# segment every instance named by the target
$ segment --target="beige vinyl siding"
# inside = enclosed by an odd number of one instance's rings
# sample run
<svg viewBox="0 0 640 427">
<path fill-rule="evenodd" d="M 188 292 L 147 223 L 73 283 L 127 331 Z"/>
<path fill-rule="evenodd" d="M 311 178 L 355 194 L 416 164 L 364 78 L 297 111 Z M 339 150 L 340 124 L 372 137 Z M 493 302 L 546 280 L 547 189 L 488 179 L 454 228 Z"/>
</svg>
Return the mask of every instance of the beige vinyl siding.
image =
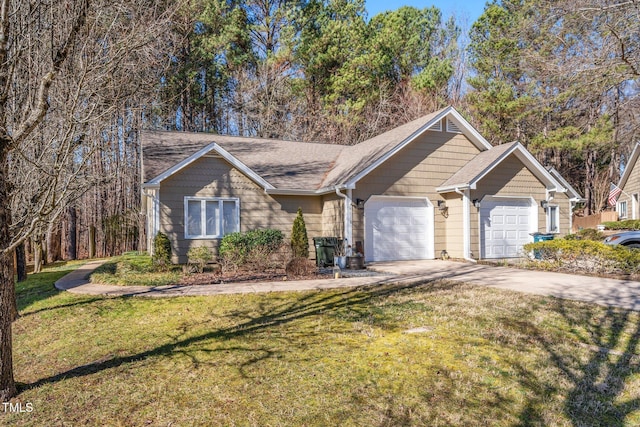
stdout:
<svg viewBox="0 0 640 427">
<path fill-rule="evenodd" d="M 362 242 L 362 249 L 364 252 L 364 209 L 358 209 L 355 207 L 353 207 L 352 220 L 352 229 L 353 241 L 351 244 L 355 246 L 358 242 Z M 354 204 L 355 202 L 355 196 L 354 198 Z"/>
<path fill-rule="evenodd" d="M 249 230 L 261 228 L 273 228 L 281 230 L 288 239 L 290 235 L 293 222 L 296 216 L 298 207 L 302 208 L 309 237 L 322 233 L 322 201 L 320 196 L 303 197 L 299 196 L 271 196 L 266 194 L 263 189 L 222 159 L 213 157 L 203 157 L 186 168 L 163 181 L 160 190 L 160 231 L 166 233 L 171 241 L 174 254 L 174 262 L 183 263 L 187 261 L 186 254 L 192 246 L 207 246 L 216 252 L 220 239 L 184 239 L 184 200 L 185 196 L 202 197 L 239 198 L 240 216 L 240 230 L 244 232 Z M 310 254 L 313 254 L 313 242 L 310 241 Z"/>
<path fill-rule="evenodd" d="M 619 195 L 618 201 L 627 201 L 627 213 L 626 219 L 630 219 L 634 218 L 633 207 L 633 203 L 632 198 L 634 194 L 640 193 L 640 167 L 637 162 L 631 167 L 633 167 L 627 181 L 622 189 L 624 191 Z M 640 212 L 638 212 L 639 206 L 637 206 L 635 216 L 636 219 L 640 219 Z"/>
<path fill-rule="evenodd" d="M 322 207 L 322 230 L 321 234 L 310 236 L 310 238 L 319 236 L 322 237 L 340 237 L 344 236 L 344 213 L 343 206 L 344 204 L 343 199 L 335 194 L 322 196 L 323 209 Z"/>
<path fill-rule="evenodd" d="M 476 199 L 480 200 L 485 196 L 499 196 L 532 197 L 538 207 L 538 231 L 546 233 L 546 211 L 540 207 L 540 202 L 546 198 L 546 187 L 539 179 L 532 174 L 516 156 L 512 154 L 495 169 L 480 180 L 477 185 L 478 190 L 471 190 L 470 195 L 471 200 Z M 557 193 L 551 203 L 559 206 L 560 231 L 559 235 L 564 235 L 570 232 L 569 227 L 570 203 L 565 193 Z M 479 227 L 479 216 L 478 209 L 472 206 L 470 210 L 471 214 L 471 247 L 476 257 L 480 256 Z"/>
<path fill-rule="evenodd" d="M 480 240 L 480 230 L 479 213 L 479 209 L 473 205 L 473 200 L 478 196 L 473 196 L 474 192 L 470 192 L 471 195 L 470 200 L 471 203 L 469 211 L 470 211 L 470 250 L 471 252 L 470 257 L 474 259 L 479 259 L 481 255 Z"/>
<path fill-rule="evenodd" d="M 571 202 L 567 194 L 563 193 L 556 193 L 551 203 L 559 205 L 559 235 L 563 236 L 571 233 L 571 221 L 572 209 Z"/>
<path fill-rule="evenodd" d="M 443 217 L 446 225 L 445 229 L 446 237 L 444 244 L 444 248 L 449 256 L 453 258 L 464 258 L 465 256 L 463 249 L 464 245 L 463 214 L 463 207 L 462 196 L 454 192 L 445 195 L 447 210 L 443 213 L 436 206 L 434 215 Z M 435 254 L 439 258 L 441 254 L 440 251 Z M 445 218 L 443 214 L 447 216 Z"/>
<path fill-rule="evenodd" d="M 437 201 L 444 199 L 434 190 L 473 158 L 480 152 L 464 135 L 430 131 L 425 133 L 416 140 L 388 160 L 357 183 L 353 195 L 354 200 L 358 198 L 365 200 L 374 195 L 427 197 L 435 207 L 435 234 L 434 239 L 435 245 L 435 255 L 439 256 L 442 250 L 447 250 L 447 232 L 446 228 L 451 222 L 444 217 L 437 208 Z M 364 212 L 360 210 L 354 210 L 354 217 L 353 228 L 354 241 L 364 240 Z"/>
</svg>

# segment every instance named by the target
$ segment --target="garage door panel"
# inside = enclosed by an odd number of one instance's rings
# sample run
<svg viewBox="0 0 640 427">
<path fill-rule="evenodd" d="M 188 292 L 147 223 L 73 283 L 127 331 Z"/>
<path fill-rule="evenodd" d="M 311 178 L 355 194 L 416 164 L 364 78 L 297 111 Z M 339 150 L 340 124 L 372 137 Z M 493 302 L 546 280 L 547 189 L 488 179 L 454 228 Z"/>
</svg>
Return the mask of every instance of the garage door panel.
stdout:
<svg viewBox="0 0 640 427">
<path fill-rule="evenodd" d="M 394 260 L 425 259 L 433 257 L 432 241 L 433 227 L 432 223 L 433 213 L 433 208 L 426 199 L 411 198 L 379 197 L 373 196 L 365 205 L 365 255 L 367 261 L 385 261 Z"/>
<path fill-rule="evenodd" d="M 506 258 L 519 256 L 522 250 L 523 245 L 531 241 L 530 230 L 530 220 L 532 213 L 532 206 L 529 200 L 506 199 L 502 200 L 491 200 L 482 202 L 480 214 L 481 254 L 482 258 Z"/>
</svg>

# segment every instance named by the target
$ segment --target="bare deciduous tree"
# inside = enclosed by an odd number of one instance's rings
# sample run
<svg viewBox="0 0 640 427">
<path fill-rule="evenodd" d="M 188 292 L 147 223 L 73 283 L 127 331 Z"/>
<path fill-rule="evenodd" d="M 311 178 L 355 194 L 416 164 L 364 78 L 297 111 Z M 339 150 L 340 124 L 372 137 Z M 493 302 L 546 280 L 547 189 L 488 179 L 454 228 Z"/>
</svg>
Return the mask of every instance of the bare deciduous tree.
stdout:
<svg viewBox="0 0 640 427">
<path fill-rule="evenodd" d="M 115 176 L 112 169 L 106 174 L 95 165 L 100 162 L 103 148 L 112 144 L 114 153 L 127 137 L 116 118 L 121 114 L 140 115 L 138 100 L 151 105 L 150 96 L 159 78 L 153 70 L 161 70 L 169 55 L 163 52 L 160 41 L 165 33 L 168 3 L 143 0 L 92 1 L 88 0 L 34 1 L 0 0 L 0 401 L 6 401 L 16 393 L 12 368 L 11 325 L 17 315 L 15 297 L 12 255 L 14 250 L 31 235 L 44 234 L 66 210 L 69 205 L 97 183 L 108 182 Z"/>
</svg>

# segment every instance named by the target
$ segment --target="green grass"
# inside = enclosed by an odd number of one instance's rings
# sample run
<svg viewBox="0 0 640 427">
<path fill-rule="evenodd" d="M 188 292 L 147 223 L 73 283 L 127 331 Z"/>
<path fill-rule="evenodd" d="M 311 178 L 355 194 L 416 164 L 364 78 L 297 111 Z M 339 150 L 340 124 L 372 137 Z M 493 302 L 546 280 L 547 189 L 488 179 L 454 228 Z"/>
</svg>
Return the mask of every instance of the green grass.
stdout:
<svg viewBox="0 0 640 427">
<path fill-rule="evenodd" d="M 95 283 L 125 286 L 158 286 L 175 284 L 181 279 L 181 271 L 179 266 L 172 266 L 169 271 L 155 271 L 151 257 L 145 253 L 132 252 L 128 252 L 110 259 L 96 270 L 91 276 L 90 280 Z"/>
<path fill-rule="evenodd" d="M 640 313 L 445 282 L 317 292 L 279 293 L 160 299 L 125 298 L 97 299 L 55 292 L 50 282 L 59 272 L 51 276 L 33 276 L 18 288 L 21 316 L 14 326 L 14 359 L 21 392 L 16 401 L 33 404 L 33 413 L 0 415 L 3 425 L 77 425 L 328 426 L 399 426 L 549 425 L 632 426 L 640 424 Z"/>
</svg>

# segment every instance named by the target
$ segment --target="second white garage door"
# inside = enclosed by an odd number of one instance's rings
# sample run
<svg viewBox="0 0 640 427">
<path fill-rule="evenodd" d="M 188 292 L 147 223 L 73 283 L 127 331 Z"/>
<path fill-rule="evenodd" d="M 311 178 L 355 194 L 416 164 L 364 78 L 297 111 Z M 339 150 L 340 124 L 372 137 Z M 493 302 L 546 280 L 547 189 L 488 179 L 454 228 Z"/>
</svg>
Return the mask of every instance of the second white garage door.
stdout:
<svg viewBox="0 0 640 427">
<path fill-rule="evenodd" d="M 433 205 L 425 198 L 376 196 L 372 196 L 365 205 L 365 261 L 380 261 L 426 259 L 432 259 L 434 255 L 434 214 Z"/>
<path fill-rule="evenodd" d="M 481 257 L 489 259 L 518 257 L 522 255 L 523 245 L 532 241 L 531 233 L 537 229 L 537 219 L 533 202 L 529 199 L 491 199 L 482 201 L 480 211 L 480 223 Z"/>
</svg>

